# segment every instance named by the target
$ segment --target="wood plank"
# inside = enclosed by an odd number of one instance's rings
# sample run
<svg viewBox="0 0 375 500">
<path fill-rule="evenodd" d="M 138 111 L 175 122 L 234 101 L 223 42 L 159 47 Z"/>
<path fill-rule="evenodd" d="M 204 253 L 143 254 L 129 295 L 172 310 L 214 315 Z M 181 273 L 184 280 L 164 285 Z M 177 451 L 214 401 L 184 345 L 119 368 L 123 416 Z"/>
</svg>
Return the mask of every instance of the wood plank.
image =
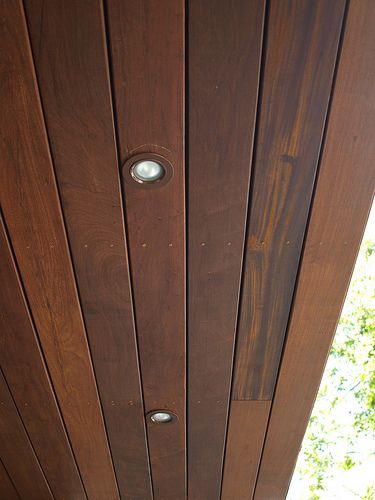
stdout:
<svg viewBox="0 0 375 500">
<path fill-rule="evenodd" d="M 240 400 L 267 400 L 272 398 L 294 287 L 315 177 L 332 81 L 345 4 L 344 0 L 333 1 L 327 0 L 288 0 L 270 3 L 264 73 L 254 168 L 246 245 L 235 367 L 235 378 L 232 398 Z"/>
<path fill-rule="evenodd" d="M 20 498 L 1 460 L 0 461 L 0 498 L 7 500 L 19 500 Z"/>
<path fill-rule="evenodd" d="M 119 498 L 105 431 L 72 269 L 40 105 L 33 68 L 31 51 L 28 43 L 27 30 L 21 3 L 15 0 L 3 1 L 1 5 L 2 21 L 1 25 L 2 65 L 3 74 L 1 100 L 2 115 L 0 125 L 3 139 L 0 145 L 2 164 L 0 175 L 0 195 L 3 212 L 29 303 L 67 429 L 88 496 L 92 498 Z"/>
<path fill-rule="evenodd" d="M 271 401 L 233 401 L 231 404 L 226 449 L 221 500 L 233 500 L 248 499 L 252 498 L 254 490 L 268 418 L 271 405 Z"/>
<path fill-rule="evenodd" d="M 77 499 L 86 497 L 71 449 L 40 350 L 38 341 L 23 293 L 1 216 L 0 217 L 0 280 L 2 284 L 0 288 L 0 319 L 1 339 L 0 362 L 3 371 L 26 429 L 53 493 L 58 498 L 72 498 Z"/>
<path fill-rule="evenodd" d="M 3 373 L 0 368 L 0 459 L 4 464 L 8 473 L 12 480 L 16 485 L 21 498 L 36 500 L 52 499 L 53 496 L 28 437 L 9 390 L 5 379 Z"/>
<path fill-rule="evenodd" d="M 136 154 L 145 153 L 161 154 L 173 165 L 173 177 L 168 183 L 153 189 L 144 189 L 134 181 L 124 182 L 125 203 L 139 351 L 146 411 L 165 408 L 177 413 L 178 421 L 166 426 L 147 424 L 155 499 L 172 498 L 177 500 L 185 498 L 185 281 L 184 128 L 184 0 L 143 0 L 125 3 L 119 0 L 109 0 L 108 15 L 120 156 L 122 164 Z"/>
<path fill-rule="evenodd" d="M 373 125 L 375 118 L 375 96 L 374 92 L 375 70 L 375 38 L 373 32 L 375 21 L 375 3 L 371 0 L 352 0 L 349 5 L 345 34 L 321 164 L 288 333 L 263 454 L 255 496 L 256 500 L 285 498 L 293 470 L 319 385 L 351 275 L 372 200 L 375 183 L 375 131 Z"/>
<path fill-rule="evenodd" d="M 114 131 L 102 8 L 102 2 L 96 0 L 64 1 L 27 0 L 25 4 L 43 106 L 62 203 L 87 333 L 89 341 L 121 497 L 146 500 L 152 496 L 142 396 L 140 382 L 124 228 L 123 214 Z"/>
<path fill-rule="evenodd" d="M 255 116 L 257 99 L 264 12 L 264 2 L 260 0 L 243 1 L 234 3 L 219 0 L 208 2 L 194 0 L 189 3 L 189 92 L 188 96 L 189 116 L 189 147 L 188 196 L 189 218 L 188 284 L 189 406 L 189 461 L 189 499 L 204 499 L 219 498 L 227 418 L 243 251 Z"/>
</svg>

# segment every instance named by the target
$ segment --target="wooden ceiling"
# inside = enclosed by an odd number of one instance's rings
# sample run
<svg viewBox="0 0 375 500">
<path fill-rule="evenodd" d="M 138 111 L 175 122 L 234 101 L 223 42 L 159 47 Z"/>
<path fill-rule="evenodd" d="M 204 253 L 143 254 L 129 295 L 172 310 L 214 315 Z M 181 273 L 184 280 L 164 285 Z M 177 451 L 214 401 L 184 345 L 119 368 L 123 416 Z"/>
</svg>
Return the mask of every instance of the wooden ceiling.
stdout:
<svg viewBox="0 0 375 500">
<path fill-rule="evenodd" d="M 371 0 L 189 0 L 85 0 L 0 0 L 1 81 L 0 254 L 0 365 L 0 499 L 195 500 L 270 500 L 285 497 L 347 288 L 372 199 L 375 182 L 375 2 Z M 148 188 L 129 177 L 129 167 L 137 154 L 160 154 L 173 171 L 172 179 Z M 172 411 L 177 417 L 169 424 L 156 424 L 146 416 L 156 409 Z"/>
</svg>

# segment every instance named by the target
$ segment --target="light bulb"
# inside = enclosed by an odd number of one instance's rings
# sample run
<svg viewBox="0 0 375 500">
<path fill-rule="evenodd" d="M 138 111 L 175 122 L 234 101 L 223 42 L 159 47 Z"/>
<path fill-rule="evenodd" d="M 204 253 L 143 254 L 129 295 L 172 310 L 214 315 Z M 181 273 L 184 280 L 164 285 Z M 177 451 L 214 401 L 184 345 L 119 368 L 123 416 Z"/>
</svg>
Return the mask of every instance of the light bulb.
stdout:
<svg viewBox="0 0 375 500">
<path fill-rule="evenodd" d="M 166 423 L 171 421 L 172 419 L 172 415 L 166 412 L 156 412 L 151 415 L 151 420 L 156 423 Z"/>
<path fill-rule="evenodd" d="M 154 182 L 160 180 L 164 176 L 165 172 L 164 168 L 159 162 L 152 160 L 141 160 L 133 165 L 131 168 L 131 174 L 134 179 L 138 182 L 143 183 L 150 182 Z"/>
</svg>

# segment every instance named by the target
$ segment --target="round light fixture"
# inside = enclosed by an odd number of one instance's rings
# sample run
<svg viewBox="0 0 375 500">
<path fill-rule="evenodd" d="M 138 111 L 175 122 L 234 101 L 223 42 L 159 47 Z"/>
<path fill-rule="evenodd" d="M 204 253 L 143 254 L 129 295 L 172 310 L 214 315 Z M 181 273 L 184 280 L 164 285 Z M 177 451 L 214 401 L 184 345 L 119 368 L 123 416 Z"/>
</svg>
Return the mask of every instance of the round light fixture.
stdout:
<svg viewBox="0 0 375 500">
<path fill-rule="evenodd" d="M 165 170 L 163 166 L 160 162 L 153 160 L 149 160 L 145 159 L 145 160 L 138 161 L 132 165 L 130 173 L 135 181 L 142 183 L 149 183 L 158 181 L 163 178 L 165 174 Z"/>
<path fill-rule="evenodd" d="M 178 418 L 176 414 L 168 410 L 160 409 L 162 410 L 155 410 L 148 413 L 146 417 L 148 421 L 149 422 L 153 424 L 167 424 L 175 422 L 179 419 Z"/>
<path fill-rule="evenodd" d="M 156 423 L 166 423 L 171 421 L 172 420 L 172 416 L 169 413 L 165 412 L 156 412 L 151 415 L 151 420 Z"/>
<path fill-rule="evenodd" d="M 158 189 L 161 187 L 166 185 L 173 177 L 173 167 L 170 161 L 159 154 L 153 153 L 140 153 L 129 158 L 124 164 L 122 168 L 122 173 L 125 183 L 132 188 L 147 189 Z"/>
</svg>

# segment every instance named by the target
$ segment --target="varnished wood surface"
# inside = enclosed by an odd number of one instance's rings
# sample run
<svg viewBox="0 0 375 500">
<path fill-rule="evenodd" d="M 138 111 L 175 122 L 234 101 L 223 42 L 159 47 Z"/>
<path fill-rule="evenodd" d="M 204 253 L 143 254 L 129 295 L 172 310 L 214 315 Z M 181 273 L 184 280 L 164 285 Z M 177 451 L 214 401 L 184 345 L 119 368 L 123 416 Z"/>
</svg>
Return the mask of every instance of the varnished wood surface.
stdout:
<svg viewBox="0 0 375 500">
<path fill-rule="evenodd" d="M 0 194 L 3 213 L 33 316 L 68 432 L 87 493 L 93 499 L 118 499 L 118 492 L 104 426 L 73 274 L 63 223 L 33 69 L 31 52 L 28 43 L 26 24 L 21 4 L 16 0 L 4 1 L 0 3 L 2 18 L 0 39 L 3 49 L 1 63 L 2 80 L 1 105 L 2 111 L 0 124 L 2 135 L 0 146 L 2 165 L 0 172 Z"/>
<path fill-rule="evenodd" d="M 124 184 L 124 194 L 136 322 L 146 412 L 156 409 L 170 409 L 178 415 L 178 422 L 164 426 L 148 424 L 148 438 L 155 499 L 185 499 L 186 466 L 185 425 L 185 254 L 184 115 L 184 2 L 180 0 L 144 0 L 124 3 L 118 0 L 109 0 L 108 6 L 109 35 L 111 50 L 116 116 L 121 164 L 137 153 L 156 153 L 165 157 L 173 166 L 173 176 L 169 183 L 156 189 L 142 189 L 136 182 Z"/>
<path fill-rule="evenodd" d="M 188 343 L 189 347 L 188 382 L 189 425 L 188 429 L 189 499 L 202 500 L 218 498 L 220 494 L 221 478 L 231 380 L 232 360 L 235 336 L 248 196 L 263 28 L 264 4 L 263 0 L 241 1 L 234 4 L 220 1 L 204 2 L 194 0 L 189 3 L 189 29 L 188 108 L 189 112 L 188 227 L 188 285 Z"/>
<path fill-rule="evenodd" d="M 345 4 L 345 0 L 288 0 L 270 2 L 264 72 L 260 105 L 260 111 L 248 225 L 235 368 L 233 399 L 244 400 L 254 399 L 265 400 L 272 398 L 288 318 L 316 171 L 335 63 Z"/>
<path fill-rule="evenodd" d="M 184 0 L 81 0 L 0 0 L 0 203 L 4 226 L 0 228 L 0 365 L 5 378 L 0 383 L 0 497 L 34 499 L 222 500 L 278 500 L 284 498 L 321 376 L 374 189 L 375 43 L 371 33 L 375 15 L 373 0 L 241 0 L 237 2 Z M 170 181 L 146 189 L 131 180 L 124 164 L 140 153 L 160 154 L 173 166 Z M 157 425 L 147 419 L 148 411 L 171 409 L 178 417 L 173 424 Z M 347 24 L 334 92 L 332 86 L 344 10 L 349 5 Z M 333 95 L 321 167 L 317 169 L 329 102 Z M 272 401 L 281 352 L 286 347 L 274 401 Z M 283 347 L 287 321 L 291 330 Z"/>
<path fill-rule="evenodd" d="M 113 123 L 105 41 L 104 22 L 101 2 L 96 0 L 44 2 L 40 0 L 26 0 L 26 9 L 41 95 L 67 229 L 87 333 L 121 497 L 146 500 L 152 495 L 139 372 L 125 239 L 119 174 Z"/>
<path fill-rule="evenodd" d="M 35 500 L 45 500 L 54 498 L 35 454 L 13 400 L 2 372 L 0 369 L 0 459 L 4 464 L 8 473 L 12 480 L 17 486 L 18 491 L 22 499 Z"/>
<path fill-rule="evenodd" d="M 7 500 L 20 500 L 20 498 L 15 487 L 8 474 L 1 460 L 0 461 L 0 498 L 3 498 Z"/>
<path fill-rule="evenodd" d="M 375 40 L 373 29 L 375 22 L 375 3 L 371 0 L 351 0 L 349 7 L 344 39 L 324 148 L 292 313 L 263 455 L 255 496 L 256 500 L 284 499 L 286 495 L 289 483 L 323 371 L 352 271 L 373 195 L 375 183 L 375 131 L 373 125 L 375 118 L 375 97 L 373 85 L 375 78 Z"/>
<path fill-rule="evenodd" d="M 1 332 L 0 343 L 0 363 L 30 439 L 49 483 L 53 495 L 57 498 L 69 498 L 77 500 L 86 498 L 84 490 L 69 443 L 49 378 L 44 363 L 37 338 L 22 290 L 1 217 L 0 218 L 0 327 Z"/>
<path fill-rule="evenodd" d="M 240 500 L 251 499 L 253 495 L 261 455 L 262 447 L 267 425 L 269 412 L 271 405 L 271 401 L 231 401 L 224 467 L 223 481 L 221 499 L 224 500 Z"/>
</svg>

